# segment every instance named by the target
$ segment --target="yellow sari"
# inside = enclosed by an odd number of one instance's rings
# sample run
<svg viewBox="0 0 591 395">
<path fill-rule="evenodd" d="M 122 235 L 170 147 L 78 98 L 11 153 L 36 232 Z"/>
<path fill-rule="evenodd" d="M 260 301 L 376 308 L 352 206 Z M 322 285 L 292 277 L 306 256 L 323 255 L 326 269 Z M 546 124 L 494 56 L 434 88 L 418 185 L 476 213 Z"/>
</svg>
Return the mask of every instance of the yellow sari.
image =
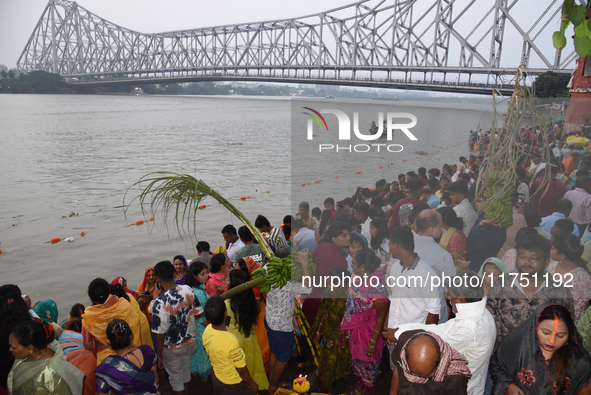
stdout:
<svg viewBox="0 0 591 395">
<path fill-rule="evenodd" d="M 154 350 L 154 346 L 151 335 L 151 327 L 149 322 L 145 314 L 141 310 L 139 304 L 132 294 L 128 294 L 130 301 L 129 301 L 132 306 L 136 312 L 140 323 L 141 333 L 141 344 L 147 345 Z"/>
<path fill-rule="evenodd" d="M 106 332 L 107 326 L 112 320 L 117 318 L 125 321 L 130 327 L 133 333 L 133 337 L 131 341 L 131 346 L 138 347 L 141 343 L 141 329 L 139 320 L 136 311 L 127 300 L 118 297 L 114 295 L 110 295 L 106 302 L 101 305 L 93 305 L 86 308 L 82 318 L 82 324 L 85 330 L 96 340 L 103 344 L 108 346 Z M 108 347 L 105 349 L 97 352 L 97 367 L 108 355 L 115 355 L 115 351 Z"/>
</svg>

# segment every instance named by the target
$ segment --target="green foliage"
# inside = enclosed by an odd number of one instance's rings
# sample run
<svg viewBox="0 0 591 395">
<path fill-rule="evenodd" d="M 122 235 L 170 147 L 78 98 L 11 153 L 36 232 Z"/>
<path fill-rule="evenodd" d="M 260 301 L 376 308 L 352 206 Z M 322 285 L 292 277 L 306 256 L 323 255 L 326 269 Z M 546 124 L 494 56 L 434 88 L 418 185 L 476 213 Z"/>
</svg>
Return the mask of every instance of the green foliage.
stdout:
<svg viewBox="0 0 591 395">
<path fill-rule="evenodd" d="M 62 77 L 58 74 L 49 73 L 44 71 L 33 71 L 27 74 L 21 74 L 18 78 L 14 78 L 14 74 L 11 69 L 6 75 L 7 78 L 0 80 L 0 93 L 18 93 L 41 94 L 53 94 L 65 92 L 65 84 Z"/>
<path fill-rule="evenodd" d="M 564 98 L 568 97 L 569 92 L 567 85 L 570 79 L 570 75 L 566 74 L 560 74 L 550 71 L 538 76 L 534 83 L 535 95 L 540 98 Z"/>
<path fill-rule="evenodd" d="M 576 52 L 579 56 L 584 57 L 591 55 L 591 19 L 585 19 L 589 9 L 589 5 L 580 4 L 576 4 L 574 0 L 563 0 L 561 29 L 553 34 L 553 46 L 561 51 L 566 45 L 566 40 L 565 31 L 569 24 L 572 23 L 574 27 L 574 44 Z"/>
</svg>

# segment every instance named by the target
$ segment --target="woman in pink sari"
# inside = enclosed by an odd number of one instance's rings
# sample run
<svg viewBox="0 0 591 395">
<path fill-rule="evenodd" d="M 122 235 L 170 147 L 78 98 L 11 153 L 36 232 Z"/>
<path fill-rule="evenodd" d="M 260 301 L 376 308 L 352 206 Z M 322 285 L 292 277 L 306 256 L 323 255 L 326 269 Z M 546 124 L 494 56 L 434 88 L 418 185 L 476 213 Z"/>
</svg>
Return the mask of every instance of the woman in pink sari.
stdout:
<svg viewBox="0 0 591 395">
<path fill-rule="evenodd" d="M 226 285 L 226 279 L 228 274 L 231 269 L 231 261 L 227 258 L 226 254 L 220 253 L 215 255 L 211 258 L 210 265 L 209 281 L 206 284 L 206 292 L 211 297 L 223 294 L 227 290 Z"/>
<path fill-rule="evenodd" d="M 389 299 L 383 274 L 378 269 L 381 264 L 380 258 L 376 256 L 374 252 L 368 249 L 362 249 L 356 253 L 356 261 L 353 265 L 354 274 L 349 292 L 344 315 L 340 328 L 341 336 L 349 339 L 353 372 L 356 377 L 356 393 L 368 393 L 375 384 L 378 373 L 384 346 L 384 341 L 381 335 L 389 304 Z"/>
</svg>

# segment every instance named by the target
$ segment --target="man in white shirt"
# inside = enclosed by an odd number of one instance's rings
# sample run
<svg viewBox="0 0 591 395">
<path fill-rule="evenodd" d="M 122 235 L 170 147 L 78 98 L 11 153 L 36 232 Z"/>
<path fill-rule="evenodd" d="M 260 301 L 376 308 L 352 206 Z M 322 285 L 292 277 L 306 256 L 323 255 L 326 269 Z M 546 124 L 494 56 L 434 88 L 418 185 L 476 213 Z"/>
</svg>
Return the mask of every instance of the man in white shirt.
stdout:
<svg viewBox="0 0 591 395">
<path fill-rule="evenodd" d="M 477 218 L 477 215 L 467 198 L 468 192 L 468 186 L 466 182 L 462 180 L 452 183 L 447 189 L 450 194 L 450 198 L 452 206 L 458 217 L 462 218 L 464 222 L 463 231 L 467 238 L 474 225 Z"/>
<path fill-rule="evenodd" d="M 442 306 L 445 302 L 443 296 L 443 292 L 440 286 L 432 287 L 432 278 L 437 276 L 429 264 L 423 261 L 414 251 L 414 240 L 412 231 L 407 225 L 395 229 L 391 232 L 389 245 L 391 254 L 394 259 L 386 281 L 390 296 L 390 305 L 386 328 L 383 332 L 384 339 L 390 342 L 395 342 L 394 329 L 408 323 L 437 324 Z"/>
<path fill-rule="evenodd" d="M 564 197 L 572 202 L 573 207 L 569 216 L 569 217 L 579 228 L 579 234 L 583 234 L 589 222 L 591 222 L 591 178 L 582 176 L 576 178 L 576 188 L 565 193 Z"/>
<path fill-rule="evenodd" d="M 487 300 L 484 296 L 483 289 L 479 286 L 479 279 L 475 272 L 467 272 L 455 277 L 455 284 L 461 284 L 456 288 L 453 280 L 448 292 L 449 299 L 456 317 L 442 324 L 435 325 L 415 324 L 414 323 L 401 325 L 396 334 L 397 338 L 406 331 L 421 329 L 437 334 L 454 349 L 461 353 L 468 362 L 468 366 L 473 376 L 468 382 L 468 395 L 480 395 L 484 393 L 489 362 L 496 338 L 496 330 L 494 318 L 486 307 Z M 474 278 L 474 282 L 475 286 L 470 285 L 470 278 Z"/>
<path fill-rule="evenodd" d="M 354 206 L 354 216 L 357 221 L 361 224 L 361 234 L 367 239 L 368 245 L 371 245 L 371 240 L 370 227 L 371 219 L 369 216 L 369 204 L 365 202 L 360 202 Z"/>
<path fill-rule="evenodd" d="M 235 263 L 235 256 L 237 252 L 245 246 L 243 242 L 242 242 L 237 234 L 236 228 L 230 224 L 224 227 L 221 232 L 226 243 L 226 253 L 229 260 L 233 263 Z"/>
<path fill-rule="evenodd" d="M 435 211 L 436 210 L 423 210 L 417 217 L 416 222 L 417 234 L 414 235 L 415 246 L 414 250 L 425 262 L 429 263 L 434 272 L 441 278 L 442 282 L 444 276 L 451 277 L 455 276 L 456 272 L 452 256 L 434 240 L 441 238 L 443 222 L 441 214 Z M 447 306 L 444 302 L 439 317 L 439 323 L 447 322 Z M 443 291 L 446 292 L 446 287 L 443 287 Z"/>
</svg>

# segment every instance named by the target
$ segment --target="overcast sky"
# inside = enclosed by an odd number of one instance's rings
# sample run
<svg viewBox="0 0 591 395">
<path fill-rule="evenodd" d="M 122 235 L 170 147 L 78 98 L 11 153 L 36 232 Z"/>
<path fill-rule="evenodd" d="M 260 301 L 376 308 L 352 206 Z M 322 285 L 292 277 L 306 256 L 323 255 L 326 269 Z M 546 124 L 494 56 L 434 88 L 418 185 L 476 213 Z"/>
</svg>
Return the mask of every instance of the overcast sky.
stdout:
<svg viewBox="0 0 591 395">
<path fill-rule="evenodd" d="M 148 33 L 232 24 L 265 20 L 290 18 L 317 13 L 351 3 L 352 0 L 225 0 L 212 1 L 194 0 L 176 0 L 172 1 L 152 0 L 78 0 L 79 5 L 107 20 L 132 30 Z M 43 11 L 47 4 L 47 0 L 0 0 L 0 63 L 12 68 L 16 63 Z M 511 12 L 513 16 L 528 18 L 535 20 L 552 0 L 521 0 Z M 504 48 L 514 46 L 514 54 L 502 55 L 514 68 L 518 65 L 522 42 L 519 36 L 512 35 L 514 31 L 507 21 Z M 552 62 L 554 57 L 551 47 L 551 33 L 558 28 L 559 20 L 556 20 L 544 35 L 539 36 L 548 47 L 544 50 Z M 494 3 L 490 0 L 478 0 L 470 12 L 481 12 L 483 4 L 487 9 Z M 415 6 L 416 14 L 427 5 L 433 4 L 433 0 L 420 0 Z M 460 0 L 455 4 L 454 16 L 462 9 Z M 455 58 L 450 60 L 450 65 L 458 63 Z M 532 67 L 540 67 L 542 64 L 533 64 Z M 530 9 L 535 4 L 535 13 Z"/>
</svg>

